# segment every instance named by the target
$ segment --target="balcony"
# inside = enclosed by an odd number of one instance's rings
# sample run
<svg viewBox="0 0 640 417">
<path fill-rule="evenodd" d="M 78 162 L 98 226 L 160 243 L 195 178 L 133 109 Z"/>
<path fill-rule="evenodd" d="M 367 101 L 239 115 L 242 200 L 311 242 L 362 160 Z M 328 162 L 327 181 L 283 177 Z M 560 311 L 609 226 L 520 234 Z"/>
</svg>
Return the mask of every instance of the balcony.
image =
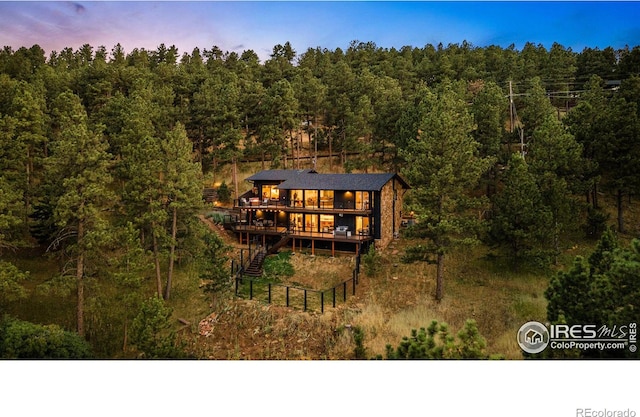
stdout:
<svg viewBox="0 0 640 417">
<path fill-rule="evenodd" d="M 321 200 L 319 205 L 316 200 L 304 203 L 302 200 L 282 200 L 253 197 L 251 198 L 243 198 L 234 200 L 234 208 L 238 209 L 253 210 L 279 210 L 294 213 L 350 213 L 364 215 L 372 214 L 372 211 L 368 201 L 363 202 L 355 205 L 353 201 L 339 202 Z"/>
<path fill-rule="evenodd" d="M 355 231 L 350 230 L 344 226 L 337 226 L 335 229 L 331 227 L 324 227 L 319 231 L 308 231 L 293 227 L 288 228 L 281 225 L 277 225 L 271 220 L 265 220 L 255 219 L 250 223 L 245 220 L 239 220 L 231 216 L 225 216 L 224 223 L 225 227 L 237 233 L 247 233 L 261 235 L 287 235 L 297 238 L 309 239 L 330 240 L 345 242 L 352 242 L 373 240 L 373 237 L 368 228 Z"/>
</svg>

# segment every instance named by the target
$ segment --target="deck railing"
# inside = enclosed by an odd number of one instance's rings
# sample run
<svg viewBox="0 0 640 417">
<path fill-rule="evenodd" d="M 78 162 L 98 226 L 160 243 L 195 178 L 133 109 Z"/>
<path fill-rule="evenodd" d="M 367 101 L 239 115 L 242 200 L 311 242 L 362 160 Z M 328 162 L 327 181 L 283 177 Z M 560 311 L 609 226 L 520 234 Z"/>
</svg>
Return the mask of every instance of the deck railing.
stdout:
<svg viewBox="0 0 640 417">
<path fill-rule="evenodd" d="M 293 200 L 264 199 L 254 198 L 242 198 L 234 200 L 234 208 L 247 209 L 266 209 L 285 210 L 294 212 L 299 210 L 306 211 L 330 211 L 339 212 L 362 211 L 371 211 L 371 207 L 367 201 L 362 202 L 357 204 L 352 201 L 341 202 L 327 201 L 321 201 L 318 205 L 316 200 L 313 204 L 305 204 L 300 200 L 293 201 Z"/>
</svg>

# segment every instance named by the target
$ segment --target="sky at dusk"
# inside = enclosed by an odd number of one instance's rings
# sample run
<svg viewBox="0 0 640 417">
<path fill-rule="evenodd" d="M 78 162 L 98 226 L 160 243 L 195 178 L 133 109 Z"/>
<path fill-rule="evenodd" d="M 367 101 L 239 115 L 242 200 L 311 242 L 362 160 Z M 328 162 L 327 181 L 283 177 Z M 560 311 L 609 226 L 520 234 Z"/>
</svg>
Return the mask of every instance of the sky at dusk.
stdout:
<svg viewBox="0 0 640 417">
<path fill-rule="evenodd" d="M 128 54 L 133 48 L 156 49 L 160 44 L 175 45 L 181 53 L 191 53 L 195 46 L 203 50 L 216 45 L 224 51 L 254 50 L 262 60 L 267 59 L 274 46 L 289 41 L 298 54 L 315 47 L 347 49 L 351 40 L 370 41 L 383 48 L 460 43 L 465 40 L 478 47 L 493 45 L 508 47 L 511 43 L 519 50 L 528 42 L 544 45 L 548 49 L 555 41 L 580 53 L 585 47 L 595 48 L 635 46 L 640 44 L 640 2 L 465 2 L 459 1 L 437 2 L 382 2 L 341 2 L 337 1 L 317 2 L 236 1 L 156 2 L 107 1 L 69 2 L 14 2 L 0 1 L 0 46 L 11 46 L 14 50 L 38 44 L 48 53 L 68 47 L 75 49 L 87 43 L 95 48 L 103 44 L 109 51 L 119 42 Z"/>
</svg>

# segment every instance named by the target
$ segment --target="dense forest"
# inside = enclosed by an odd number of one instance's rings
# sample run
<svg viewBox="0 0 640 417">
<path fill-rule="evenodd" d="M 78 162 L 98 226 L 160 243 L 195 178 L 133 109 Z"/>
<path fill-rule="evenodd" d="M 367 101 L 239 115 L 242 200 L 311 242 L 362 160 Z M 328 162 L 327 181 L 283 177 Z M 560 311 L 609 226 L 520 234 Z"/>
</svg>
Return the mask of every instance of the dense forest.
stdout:
<svg viewBox="0 0 640 417">
<path fill-rule="evenodd" d="M 203 209 L 202 190 L 206 174 L 250 161 L 261 163 L 262 168 L 300 168 L 301 143 L 311 144 L 312 156 L 328 156 L 332 172 L 400 172 L 412 186 L 405 212 L 414 212 L 417 222 L 406 234 L 420 242 L 406 252 L 402 260 L 437 264 L 437 299 L 444 298 L 443 285 L 446 256 L 461 245 L 481 244 L 514 262 L 551 266 L 579 233 L 597 241 L 611 222 L 620 236 L 638 237 L 638 226 L 627 221 L 627 211 L 640 188 L 640 47 L 571 50 L 557 43 L 548 48 L 528 42 L 523 48 L 477 47 L 468 43 L 383 49 L 370 42 L 353 41 L 346 50 L 314 48 L 298 54 L 289 42 L 274 47 L 269 59 L 261 63 L 255 51 L 227 52 L 216 47 L 184 53 L 162 44 L 155 50 L 95 47 L 67 48 L 47 54 L 38 46 L 0 50 L 0 304 L 18 303 L 25 298 L 27 273 L 11 263 L 11 255 L 27 248 L 40 248 L 43 258 L 54 259 L 58 269 L 39 291 L 74 293 L 76 305 L 76 332 L 109 356 L 123 344 L 107 339 L 106 322 L 128 331 L 139 347 L 151 342 L 147 356 L 169 356 L 175 353 L 167 343 L 154 345 L 148 328 L 161 327 L 167 312 L 160 299 L 170 300 L 177 266 L 191 265 L 208 284 L 210 292 L 222 291 L 228 278 L 224 244 L 195 217 Z M 552 320 L 561 320 L 563 285 L 556 282 Z M 619 261 L 638 262 L 637 245 L 620 251 Z M 638 295 L 639 283 L 620 278 L 626 286 L 607 289 Z M 637 308 L 630 300 L 624 318 L 638 318 Z M 238 180 L 234 175 L 231 196 L 238 196 Z M 110 296 L 100 296 L 100 285 L 110 287 Z M 611 204 L 616 217 L 609 221 L 607 204 Z"/>
</svg>

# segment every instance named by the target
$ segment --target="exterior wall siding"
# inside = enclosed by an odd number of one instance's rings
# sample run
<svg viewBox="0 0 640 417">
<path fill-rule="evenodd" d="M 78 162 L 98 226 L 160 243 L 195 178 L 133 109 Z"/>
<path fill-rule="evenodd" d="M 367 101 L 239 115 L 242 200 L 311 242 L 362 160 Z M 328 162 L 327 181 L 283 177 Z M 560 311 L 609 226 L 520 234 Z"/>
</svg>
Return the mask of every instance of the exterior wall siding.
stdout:
<svg viewBox="0 0 640 417">
<path fill-rule="evenodd" d="M 381 238 L 375 243 L 382 248 L 386 247 L 392 241 L 393 235 L 393 185 L 391 181 L 384 185 L 381 191 L 380 224 Z"/>
<path fill-rule="evenodd" d="M 376 244 L 382 248 L 386 247 L 392 242 L 395 233 L 399 233 L 399 229 L 402 217 L 403 198 L 403 191 L 402 184 L 395 179 L 385 184 L 381 191 L 380 226 L 381 234 L 381 238 L 376 240 Z M 394 205 L 394 194 L 396 199 Z"/>
</svg>

